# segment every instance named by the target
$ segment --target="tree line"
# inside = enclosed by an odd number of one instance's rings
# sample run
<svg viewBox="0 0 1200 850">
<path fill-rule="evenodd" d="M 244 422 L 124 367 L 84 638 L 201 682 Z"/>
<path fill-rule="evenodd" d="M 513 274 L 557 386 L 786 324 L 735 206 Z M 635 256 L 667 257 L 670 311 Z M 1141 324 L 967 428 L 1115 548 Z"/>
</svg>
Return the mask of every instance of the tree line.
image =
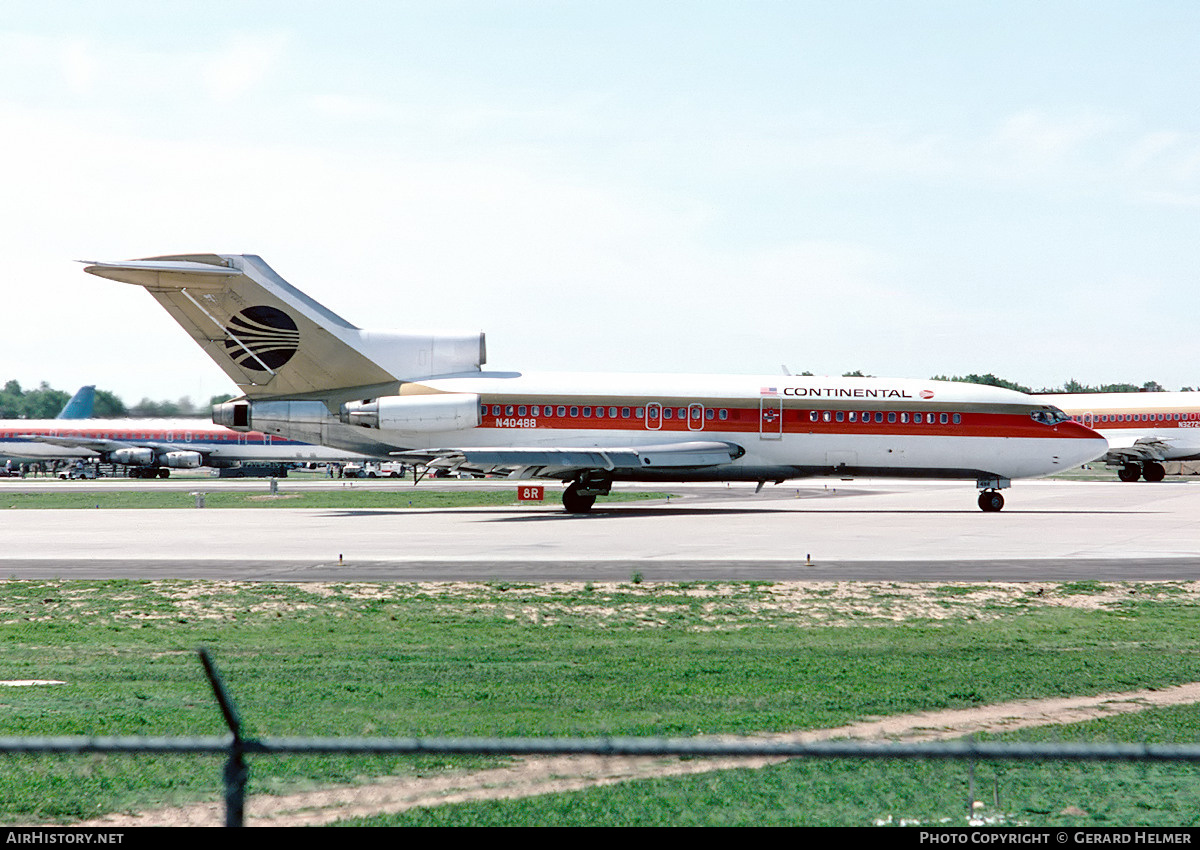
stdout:
<svg viewBox="0 0 1200 850">
<path fill-rule="evenodd" d="M 130 407 L 111 391 L 96 389 L 93 418 L 123 418 L 208 417 L 212 406 L 234 398 L 229 394 L 213 396 L 206 405 L 196 405 L 186 396 L 173 401 L 167 400 L 156 401 L 146 398 Z M 55 417 L 71 397 L 70 393 L 52 388 L 43 380 L 36 389 L 23 390 L 17 380 L 9 380 L 0 391 L 0 419 L 46 419 Z M 1006 388 L 1026 393 L 1082 393 L 1161 392 L 1166 390 L 1156 381 L 1147 381 L 1141 384 L 1121 383 L 1086 385 L 1072 379 L 1065 382 L 1062 387 L 1035 389 L 988 373 L 983 375 L 973 374 L 958 376 L 937 375 L 930 379 L 981 384 Z M 858 370 L 842 373 L 846 377 L 875 377 Z M 809 377 L 814 373 L 805 371 L 796 374 Z M 1195 391 L 1193 387 L 1185 386 L 1180 391 Z"/>
<path fill-rule="evenodd" d="M 1067 380 L 1062 387 L 1048 387 L 1035 390 L 1028 386 L 1004 379 L 990 373 L 982 375 L 976 374 L 950 376 L 944 375 L 934 375 L 930 380 L 961 382 L 987 385 L 1010 389 L 1028 394 L 1122 393 L 1137 392 L 1163 392 L 1167 391 L 1159 382 L 1151 380 L 1138 385 L 1133 383 L 1117 383 L 1094 385 L 1087 385 L 1072 379 Z M 863 373 L 860 369 L 842 373 L 842 377 L 876 377 Z M 1184 386 L 1179 391 L 1186 392 L 1196 391 L 1192 386 Z M 796 374 L 804 376 L 812 376 L 813 372 L 805 371 Z"/>
<path fill-rule="evenodd" d="M 1060 387 L 1034 389 L 996 376 L 990 373 L 983 375 L 972 374 L 964 376 L 934 376 L 933 380 L 955 381 L 988 385 L 1010 389 L 1029 394 L 1066 393 L 1118 393 L 1141 392 L 1163 392 L 1167 390 L 1157 381 L 1146 381 L 1140 385 L 1132 383 L 1116 383 L 1096 385 L 1087 385 L 1072 379 L 1068 380 Z M 1184 386 L 1180 391 L 1186 392 L 1195 391 L 1192 386 Z"/>
<path fill-rule="evenodd" d="M 92 417 L 99 418 L 114 418 L 209 417 L 211 405 L 231 399 L 231 395 L 214 396 L 207 406 L 196 406 L 188 396 L 175 400 L 156 401 L 146 398 L 131 406 L 110 391 L 96 389 Z M 47 419 L 56 417 L 71 397 L 71 393 L 52 388 L 43 380 L 36 389 L 23 389 L 17 380 L 8 380 L 0 391 L 0 419 Z"/>
</svg>

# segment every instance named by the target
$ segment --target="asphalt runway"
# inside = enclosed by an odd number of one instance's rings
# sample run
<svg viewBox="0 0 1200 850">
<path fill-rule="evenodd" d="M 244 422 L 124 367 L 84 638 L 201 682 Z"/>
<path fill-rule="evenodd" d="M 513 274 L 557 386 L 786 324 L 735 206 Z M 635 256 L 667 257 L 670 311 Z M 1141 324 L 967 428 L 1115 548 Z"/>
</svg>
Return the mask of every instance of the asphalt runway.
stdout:
<svg viewBox="0 0 1200 850">
<path fill-rule="evenodd" d="M 618 504 L 579 517 L 562 513 L 554 486 L 547 487 L 547 503 L 504 508 L 346 510 L 342 509 L 0 510 L 0 575 L 11 578 L 197 578 L 231 580 L 312 581 L 505 580 L 509 581 L 628 580 L 637 572 L 646 580 L 840 580 L 844 579 L 970 581 L 1139 580 L 1200 578 L 1200 482 L 1129 483 L 1040 481 L 1020 482 L 1006 492 L 1007 507 L 996 515 L 978 511 L 970 484 L 886 481 L 804 482 L 772 486 L 755 495 L 752 486 L 671 485 L 672 500 Z M 5 492 L 52 487 L 114 487 L 267 490 L 264 481 L 64 482 L 0 481 L 0 506 Z M 449 482 L 430 486 L 516 488 L 513 482 Z M 341 482 L 282 482 L 278 490 L 344 486 Z M 403 483 L 359 482 L 353 486 L 404 490 Z"/>
</svg>

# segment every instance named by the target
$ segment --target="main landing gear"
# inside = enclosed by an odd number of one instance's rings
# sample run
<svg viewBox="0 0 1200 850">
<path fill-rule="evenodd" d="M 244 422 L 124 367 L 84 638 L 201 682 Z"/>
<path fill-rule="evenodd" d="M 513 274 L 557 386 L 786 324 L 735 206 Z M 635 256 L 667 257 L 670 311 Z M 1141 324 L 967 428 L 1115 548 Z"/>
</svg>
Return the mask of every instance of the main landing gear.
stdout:
<svg viewBox="0 0 1200 850">
<path fill-rule="evenodd" d="M 1118 470 L 1118 476 L 1121 481 L 1128 482 L 1138 481 L 1139 477 L 1143 478 L 1148 482 L 1161 482 L 1165 476 L 1165 467 L 1160 463 L 1153 461 L 1147 461 L 1142 463 L 1134 462 L 1127 463 Z"/>
<path fill-rule="evenodd" d="M 600 476 L 590 476 L 585 474 L 571 483 L 563 493 L 562 499 L 565 510 L 569 513 L 580 514 L 589 512 L 593 506 L 598 495 L 607 495 L 611 488 L 611 480 Z"/>
<path fill-rule="evenodd" d="M 997 477 L 977 480 L 977 485 L 981 490 L 978 499 L 978 505 L 983 512 L 998 512 L 1002 510 L 1005 501 L 999 490 L 1011 486 L 1011 480 Z"/>
</svg>

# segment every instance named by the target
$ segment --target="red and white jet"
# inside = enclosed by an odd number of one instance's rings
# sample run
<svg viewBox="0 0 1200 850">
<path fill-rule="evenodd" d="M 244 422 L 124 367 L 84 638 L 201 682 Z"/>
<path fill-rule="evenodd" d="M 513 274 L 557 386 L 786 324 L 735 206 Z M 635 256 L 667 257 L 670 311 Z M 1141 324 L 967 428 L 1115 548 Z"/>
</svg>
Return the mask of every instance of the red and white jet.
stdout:
<svg viewBox="0 0 1200 850">
<path fill-rule="evenodd" d="M 506 474 L 515 479 L 546 478 L 566 483 L 562 501 L 569 512 L 584 512 L 617 481 L 780 481 L 807 476 L 886 476 L 976 480 L 982 510 L 999 511 L 1010 479 L 1045 475 L 1096 458 L 1108 449 L 1103 437 L 1037 398 L 997 387 L 908 379 L 485 371 L 484 335 L 360 330 L 287 283 L 256 255 L 196 254 L 86 264 L 88 273 L 145 287 L 240 387 L 245 397 L 214 407 L 214 422 L 239 430 L 255 430 L 371 455 L 385 453 L 430 465 Z"/>
<path fill-rule="evenodd" d="M 1117 474 L 1122 481 L 1132 482 L 1142 478 L 1151 482 L 1161 481 L 1166 476 L 1162 461 L 1200 460 L 1200 392 L 1132 392 L 1128 393 L 1087 393 L 1044 395 L 1038 397 L 1046 403 L 1059 406 L 1076 421 L 1101 433 L 1109 442 L 1109 449 L 1102 459 L 1108 466 L 1119 467 Z"/>
</svg>

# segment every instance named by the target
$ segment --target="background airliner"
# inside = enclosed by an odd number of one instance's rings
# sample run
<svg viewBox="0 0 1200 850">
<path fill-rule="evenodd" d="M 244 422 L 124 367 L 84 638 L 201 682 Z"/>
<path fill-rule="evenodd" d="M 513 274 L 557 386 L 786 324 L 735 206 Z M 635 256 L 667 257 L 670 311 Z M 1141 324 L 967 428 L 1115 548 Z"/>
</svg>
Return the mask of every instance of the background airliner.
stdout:
<svg viewBox="0 0 1200 850">
<path fill-rule="evenodd" d="M 1039 400 L 1059 407 L 1076 421 L 1096 430 L 1106 438 L 1110 447 L 1103 459 L 1107 465 L 1118 467 L 1118 477 L 1123 481 L 1134 482 L 1140 477 L 1152 482 L 1161 481 L 1166 473 L 1162 461 L 1200 460 L 1200 392 L 1134 392 L 1130 393 L 1089 393 L 1040 395 Z"/>
<path fill-rule="evenodd" d="M 80 388 L 67 402 L 57 415 L 57 419 L 86 419 L 91 418 L 94 409 L 95 393 L 95 385 L 87 385 Z"/>
<path fill-rule="evenodd" d="M 196 254 L 86 264 L 89 274 L 144 286 L 241 388 L 245 398 L 214 407 L 216 423 L 371 454 L 382 450 L 430 465 L 505 473 L 514 478 L 551 478 L 567 483 L 562 502 L 569 512 L 584 512 L 617 481 L 778 481 L 812 475 L 922 477 L 976 480 L 982 510 L 999 511 L 1012 478 L 1044 475 L 1098 457 L 1108 448 L 1102 437 L 1045 402 L 1017 392 L 987 386 L 904 379 L 486 372 L 484 335 L 360 330 L 287 283 L 256 255 Z"/>
<path fill-rule="evenodd" d="M 168 477 L 171 469 L 218 468 L 235 468 L 246 462 L 323 462 L 373 459 L 353 452 L 305 444 L 276 435 L 237 431 L 197 419 L 70 419 L 28 420 L 0 420 L 0 455 L 33 461 L 82 460 L 127 465 L 131 477 Z"/>
</svg>

